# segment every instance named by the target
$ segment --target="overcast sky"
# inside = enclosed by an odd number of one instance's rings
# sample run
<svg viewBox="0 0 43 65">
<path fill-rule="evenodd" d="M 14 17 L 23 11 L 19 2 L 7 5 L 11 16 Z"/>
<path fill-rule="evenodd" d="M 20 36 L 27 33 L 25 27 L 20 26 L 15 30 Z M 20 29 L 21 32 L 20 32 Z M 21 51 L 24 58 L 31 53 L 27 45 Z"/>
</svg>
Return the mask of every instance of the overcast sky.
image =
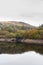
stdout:
<svg viewBox="0 0 43 65">
<path fill-rule="evenodd" d="M 0 0 L 0 20 L 17 20 L 26 22 L 36 26 L 43 24 L 43 0 Z"/>
</svg>

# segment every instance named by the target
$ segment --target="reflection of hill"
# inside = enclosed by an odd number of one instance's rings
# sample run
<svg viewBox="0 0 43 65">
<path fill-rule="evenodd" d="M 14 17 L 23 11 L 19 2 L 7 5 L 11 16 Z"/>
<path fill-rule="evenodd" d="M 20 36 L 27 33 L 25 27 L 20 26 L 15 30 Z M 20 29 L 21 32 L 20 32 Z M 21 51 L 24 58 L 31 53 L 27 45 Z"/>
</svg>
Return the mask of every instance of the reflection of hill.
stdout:
<svg viewBox="0 0 43 65">
<path fill-rule="evenodd" d="M 9 43 L 1 42 L 0 45 L 0 53 L 4 53 L 15 54 L 21 53 L 29 51 L 34 51 L 40 54 L 43 54 L 43 46 L 39 45 L 31 45 L 18 43 Z"/>
</svg>

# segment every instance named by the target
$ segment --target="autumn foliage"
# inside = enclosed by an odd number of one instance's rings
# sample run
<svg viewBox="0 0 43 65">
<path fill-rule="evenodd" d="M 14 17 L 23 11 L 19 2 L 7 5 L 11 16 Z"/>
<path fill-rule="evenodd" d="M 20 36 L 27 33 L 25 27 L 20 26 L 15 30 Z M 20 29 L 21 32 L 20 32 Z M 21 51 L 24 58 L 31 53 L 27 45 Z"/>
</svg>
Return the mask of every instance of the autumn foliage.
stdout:
<svg viewBox="0 0 43 65">
<path fill-rule="evenodd" d="M 24 38 L 35 39 L 43 39 L 43 30 L 42 30 L 32 29 L 34 30 L 30 30 L 26 31 L 24 36 L 26 37 Z"/>
</svg>

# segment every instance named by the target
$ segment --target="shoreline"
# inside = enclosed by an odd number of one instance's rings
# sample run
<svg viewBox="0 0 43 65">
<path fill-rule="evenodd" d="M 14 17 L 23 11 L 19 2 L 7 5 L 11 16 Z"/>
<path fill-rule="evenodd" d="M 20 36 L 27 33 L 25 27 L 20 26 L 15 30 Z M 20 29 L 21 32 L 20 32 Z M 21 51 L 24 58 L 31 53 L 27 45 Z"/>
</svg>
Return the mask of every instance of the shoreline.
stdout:
<svg viewBox="0 0 43 65">
<path fill-rule="evenodd" d="M 1 37 L 0 42 L 17 42 L 29 44 L 43 44 L 43 40 L 41 40 L 35 39 L 37 40 L 33 39 L 20 39 L 12 38 L 8 38 L 6 39 L 2 38 Z"/>
<path fill-rule="evenodd" d="M 43 45 L 43 40 L 39 40 L 31 39 L 27 39 L 23 41 L 25 42 L 23 43 L 30 44 L 38 44 Z"/>
</svg>

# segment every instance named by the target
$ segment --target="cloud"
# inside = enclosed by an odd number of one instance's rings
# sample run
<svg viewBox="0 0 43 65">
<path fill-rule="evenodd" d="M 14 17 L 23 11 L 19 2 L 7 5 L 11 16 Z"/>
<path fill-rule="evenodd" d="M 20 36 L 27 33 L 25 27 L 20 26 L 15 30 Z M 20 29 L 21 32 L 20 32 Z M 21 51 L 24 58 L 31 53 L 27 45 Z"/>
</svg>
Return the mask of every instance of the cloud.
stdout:
<svg viewBox="0 0 43 65">
<path fill-rule="evenodd" d="M 8 20 L 10 19 L 11 20 L 11 19 L 14 20 L 15 19 L 16 20 L 26 21 L 27 22 L 27 21 L 33 22 L 33 24 L 36 24 L 36 22 L 39 22 L 37 24 L 38 25 L 43 23 L 43 1 L 42 0 L 0 0 L 0 18 L 2 18 L 2 19 L 0 19 L 1 20 L 3 19 L 4 21 L 6 18 Z M 33 22 L 33 21 L 35 21 Z M 3 18 L 4 18 L 4 19 Z M 35 23 L 34 23 L 35 22 Z M 41 22 L 41 23 L 40 22 Z M 32 24 L 32 23 L 31 23 Z"/>
</svg>

